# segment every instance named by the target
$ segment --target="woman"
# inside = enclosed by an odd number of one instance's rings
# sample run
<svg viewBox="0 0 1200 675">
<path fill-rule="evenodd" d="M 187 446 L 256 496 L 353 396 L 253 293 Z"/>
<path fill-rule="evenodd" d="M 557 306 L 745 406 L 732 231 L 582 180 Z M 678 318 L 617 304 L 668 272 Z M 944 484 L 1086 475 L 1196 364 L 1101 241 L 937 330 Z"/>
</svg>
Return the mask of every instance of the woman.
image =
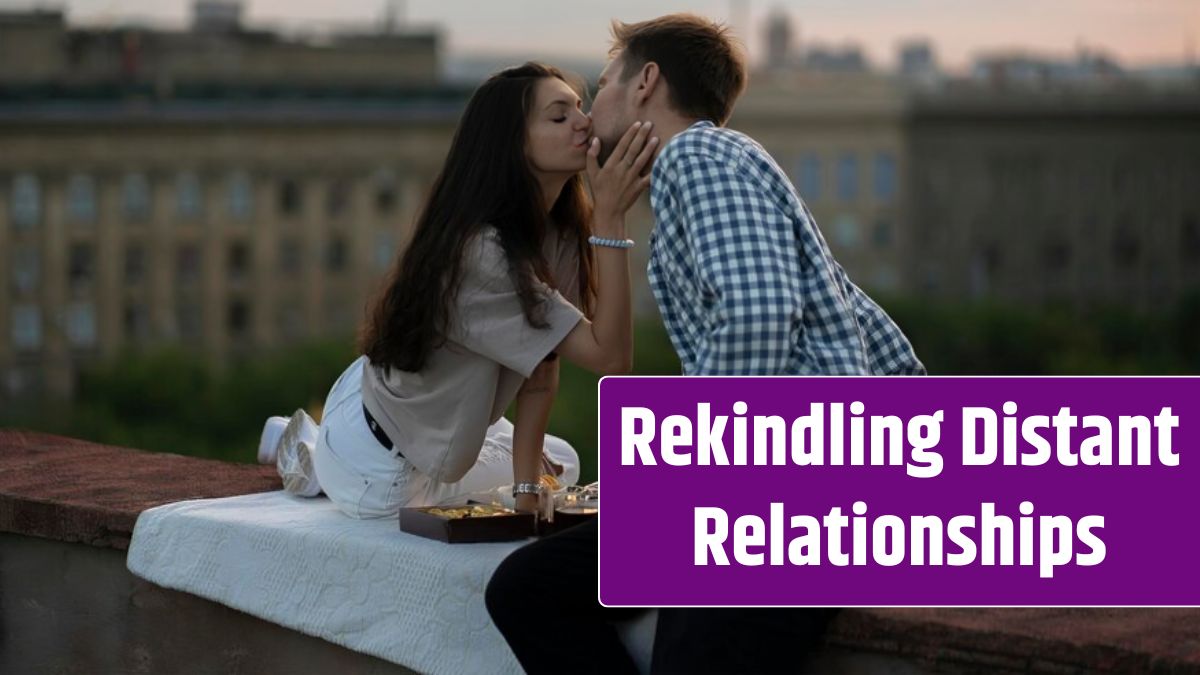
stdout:
<svg viewBox="0 0 1200 675">
<path fill-rule="evenodd" d="M 281 418 L 268 422 L 262 445 L 277 448 L 278 465 L 288 491 L 312 496 L 322 489 L 347 515 L 360 518 L 394 515 L 400 507 L 437 504 L 467 494 L 513 483 L 518 510 L 536 510 L 545 452 L 570 483 L 578 476 L 578 455 L 563 441 L 544 434 L 558 383 L 558 356 L 600 374 L 628 372 L 632 355 L 629 273 L 624 214 L 649 183 L 642 174 L 656 145 L 647 128 L 631 127 L 602 169 L 597 162 L 600 149 L 579 96 L 558 69 L 529 62 L 494 75 L 475 92 L 465 110 L 441 172 L 418 219 L 413 241 L 394 267 L 360 334 L 361 356 L 343 373 L 328 395 L 319 429 L 299 410 L 280 435 Z M 595 206 L 588 201 L 580 173 L 586 168 Z M 516 421 L 510 424 L 502 414 L 516 400 Z"/>
</svg>

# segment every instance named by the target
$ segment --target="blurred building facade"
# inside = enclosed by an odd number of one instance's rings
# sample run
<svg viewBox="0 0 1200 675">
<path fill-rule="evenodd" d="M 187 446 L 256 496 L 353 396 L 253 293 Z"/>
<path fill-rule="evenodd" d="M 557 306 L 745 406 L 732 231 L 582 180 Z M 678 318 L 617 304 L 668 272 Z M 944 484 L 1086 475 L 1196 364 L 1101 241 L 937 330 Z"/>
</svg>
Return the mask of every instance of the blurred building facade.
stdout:
<svg viewBox="0 0 1200 675">
<path fill-rule="evenodd" d="M 1185 294 L 1200 292 L 1200 93 L 1198 88 L 1168 94 L 1137 87 L 1064 92 L 969 87 L 912 98 L 906 133 L 911 174 L 907 190 L 913 254 L 907 265 L 909 291 L 940 298 L 994 299 L 1006 303 L 1074 308 L 1111 304 L 1141 310 L 1170 310 Z"/>
<path fill-rule="evenodd" d="M 403 243 L 421 197 L 435 175 L 468 92 L 438 84 L 438 39 L 434 34 L 346 35 L 320 46 L 300 44 L 240 29 L 235 4 L 201 3 L 193 30 L 182 32 L 64 30 L 61 13 L 0 14 L 0 294 L 0 397 L 39 392 L 70 395 L 82 365 L 133 350 L 178 343 L 225 365 L 235 356 L 311 338 L 352 335 L 368 297 Z M 140 45 L 137 68 L 128 67 L 130 42 Z"/>
<path fill-rule="evenodd" d="M 372 292 L 405 243 L 416 211 L 442 160 L 469 89 L 439 81 L 438 35 L 387 30 L 298 41 L 242 27 L 236 3 L 201 2 L 190 31 L 72 30 L 54 11 L 0 15 L 0 398 L 42 391 L 69 396 L 82 366 L 133 350 L 180 343 L 226 365 L 235 357 L 307 339 L 351 335 Z M 902 45 L 901 74 L 872 72 L 861 58 L 850 71 L 799 55 L 787 17 L 775 16 L 769 64 L 755 75 L 730 124 L 763 143 L 794 182 L 853 281 L 880 294 L 1077 307 L 1115 303 L 1147 309 L 1169 305 L 1200 284 L 1200 79 L 1169 88 L 1144 86 L 1119 72 L 1059 86 L 1052 78 L 972 77 L 956 80 L 939 73 L 932 47 L 918 39 Z M 643 276 L 648 246 L 633 249 L 638 311 L 655 312 Z M 652 220 L 644 200 L 628 218 L 635 239 L 646 243 Z"/>
<path fill-rule="evenodd" d="M 1111 304 L 1139 310 L 1168 309 L 1189 293 L 1200 292 L 1200 142 L 1200 85 L 1167 90 L 1130 81 L 1104 87 L 1062 89 L 950 79 L 931 89 L 928 80 L 873 74 L 849 78 L 796 70 L 793 74 L 761 73 L 736 110 L 731 124 L 759 140 L 793 179 L 837 257 L 858 284 L 880 292 L 954 301 L 988 301 L 1076 310 Z"/>
<path fill-rule="evenodd" d="M 11 90 L 23 85 L 33 95 L 63 87 L 136 88 L 162 96 L 209 87 L 226 91 L 240 86 L 250 93 L 267 93 L 317 85 L 337 92 L 363 86 L 374 89 L 389 86 L 436 85 L 439 75 L 438 35 L 434 32 L 361 31 L 288 37 L 274 32 L 246 27 L 241 23 L 241 4 L 227 0 L 200 0 L 194 3 L 192 24 L 187 30 L 162 30 L 135 26 L 115 28 L 80 28 L 68 26 L 61 11 L 0 12 L 0 80 Z"/>
</svg>

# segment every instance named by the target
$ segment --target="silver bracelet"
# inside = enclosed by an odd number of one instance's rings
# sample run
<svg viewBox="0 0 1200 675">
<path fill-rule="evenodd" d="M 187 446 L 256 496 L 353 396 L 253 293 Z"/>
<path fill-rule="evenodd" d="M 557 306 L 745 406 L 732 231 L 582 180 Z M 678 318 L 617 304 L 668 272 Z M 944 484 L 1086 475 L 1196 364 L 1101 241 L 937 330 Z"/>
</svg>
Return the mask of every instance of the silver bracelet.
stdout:
<svg viewBox="0 0 1200 675">
<path fill-rule="evenodd" d="M 588 238 L 588 244 L 613 248 L 626 249 L 632 248 L 635 244 L 634 240 L 630 239 L 620 239 L 604 238 L 593 235 Z"/>
<path fill-rule="evenodd" d="M 542 484 L 539 482 L 518 482 L 513 485 L 512 494 L 515 496 L 523 494 L 529 494 L 540 495 L 544 489 Z"/>
</svg>

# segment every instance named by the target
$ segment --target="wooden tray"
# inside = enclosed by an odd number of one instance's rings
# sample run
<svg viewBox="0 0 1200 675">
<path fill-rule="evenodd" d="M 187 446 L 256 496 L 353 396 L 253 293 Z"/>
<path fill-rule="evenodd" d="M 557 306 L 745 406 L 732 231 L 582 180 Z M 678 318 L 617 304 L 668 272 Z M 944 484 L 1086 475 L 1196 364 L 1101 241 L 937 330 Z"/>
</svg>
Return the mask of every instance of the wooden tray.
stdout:
<svg viewBox="0 0 1200 675">
<path fill-rule="evenodd" d="M 449 543 L 472 543 L 510 541 L 536 536 L 536 515 L 511 512 L 500 515 L 495 515 L 453 518 L 429 512 L 435 507 L 400 508 L 399 521 L 400 530 L 412 534 Z M 444 507 L 440 510 L 472 508 L 468 507 Z"/>
</svg>

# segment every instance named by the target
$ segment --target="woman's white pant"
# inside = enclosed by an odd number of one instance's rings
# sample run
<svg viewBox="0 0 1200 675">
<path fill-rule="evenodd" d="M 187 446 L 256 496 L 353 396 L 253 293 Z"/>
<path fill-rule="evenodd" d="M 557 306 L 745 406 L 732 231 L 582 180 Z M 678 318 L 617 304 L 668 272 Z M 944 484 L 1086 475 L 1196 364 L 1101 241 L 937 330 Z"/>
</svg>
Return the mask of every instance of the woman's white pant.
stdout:
<svg viewBox="0 0 1200 675">
<path fill-rule="evenodd" d="M 479 457 L 471 469 L 456 483 L 442 483 L 422 474 L 400 455 L 383 447 L 369 430 L 362 411 L 361 381 L 366 358 L 362 356 L 349 366 L 335 383 L 326 399 L 317 441 L 313 451 L 313 463 L 317 479 L 326 495 L 346 514 L 356 518 L 375 518 L 395 515 L 400 507 L 435 505 L 456 500 L 470 494 L 488 491 L 512 483 L 513 424 L 503 417 L 489 427 Z M 564 440 L 547 434 L 544 443 L 546 454 L 565 469 L 559 481 L 566 485 L 574 484 L 579 479 L 579 459 L 575 450 Z"/>
</svg>

